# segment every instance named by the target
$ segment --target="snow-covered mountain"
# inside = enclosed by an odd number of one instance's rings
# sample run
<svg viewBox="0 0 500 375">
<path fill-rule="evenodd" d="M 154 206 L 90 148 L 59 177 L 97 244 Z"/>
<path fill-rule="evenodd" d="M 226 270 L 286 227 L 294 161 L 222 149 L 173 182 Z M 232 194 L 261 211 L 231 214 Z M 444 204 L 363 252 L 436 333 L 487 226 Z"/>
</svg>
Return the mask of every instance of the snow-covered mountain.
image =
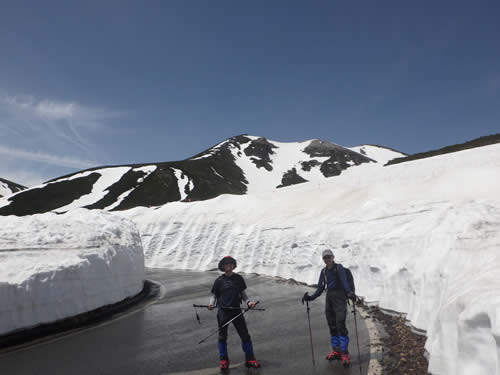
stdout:
<svg viewBox="0 0 500 375">
<path fill-rule="evenodd" d="M 377 146 L 361 146 L 358 151 L 320 140 L 313 140 L 297 143 L 274 142 L 262 137 L 242 135 L 228 139 L 189 159 L 184 161 L 94 168 L 52 180 L 44 184 L 27 190 L 0 201 L 0 215 L 27 215 L 51 211 L 64 212 L 77 207 L 83 207 L 91 209 L 122 210 L 140 206 L 159 206 L 169 202 L 206 200 L 224 194 L 240 194 L 272 191 L 278 188 L 309 181 L 319 182 L 333 176 L 337 176 L 349 168 L 363 164 L 404 156 L 404 154 Z"/>
<path fill-rule="evenodd" d="M 21 185 L 5 179 L 1 178 L 0 179 L 0 198 L 5 197 L 7 197 L 17 192 L 27 189 L 27 187 Z"/>
</svg>

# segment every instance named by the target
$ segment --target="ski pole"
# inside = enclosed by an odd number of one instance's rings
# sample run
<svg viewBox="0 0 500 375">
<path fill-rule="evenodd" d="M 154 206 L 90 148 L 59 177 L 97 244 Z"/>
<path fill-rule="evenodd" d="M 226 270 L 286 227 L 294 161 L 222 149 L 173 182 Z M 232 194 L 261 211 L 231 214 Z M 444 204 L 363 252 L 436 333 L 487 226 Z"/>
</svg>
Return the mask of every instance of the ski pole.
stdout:
<svg viewBox="0 0 500 375">
<path fill-rule="evenodd" d="M 353 309 L 354 321 L 355 325 L 356 337 L 358 353 L 358 359 L 360 371 L 360 375 L 362 374 L 361 361 L 360 352 L 359 341 L 357 324 L 356 317 L 355 301 L 353 301 L 352 306 L 353 304 Z"/>
<path fill-rule="evenodd" d="M 195 307 L 197 306 L 193 305 L 194 311 L 195 309 L 196 318 L 199 324 L 201 325 L 201 321 L 197 311 Z"/>
<path fill-rule="evenodd" d="M 225 306 L 221 306 L 221 308 L 226 309 L 241 310 L 241 308 L 239 307 L 233 307 Z M 200 308 L 208 308 L 208 305 L 205 305 L 193 304 L 193 307 Z M 253 308 L 250 310 L 255 311 L 265 311 L 265 308 Z"/>
<path fill-rule="evenodd" d="M 313 347 L 312 334 L 310 316 L 310 309 L 308 301 L 306 301 L 307 311 L 309 327 L 310 340 L 312 356 L 313 367 L 315 370 L 315 363 Z"/>
<path fill-rule="evenodd" d="M 250 308 L 248 308 L 243 311 L 230 320 L 220 327 L 221 330 L 223 328 L 232 322 L 234 320 L 243 315 L 250 310 L 252 309 Z M 219 328 L 216 329 L 218 330 L 216 330 L 206 337 L 199 342 L 197 343 L 200 344 L 202 343 L 219 331 Z M 261 301 L 256 301 L 255 305 L 256 305 Z"/>
</svg>

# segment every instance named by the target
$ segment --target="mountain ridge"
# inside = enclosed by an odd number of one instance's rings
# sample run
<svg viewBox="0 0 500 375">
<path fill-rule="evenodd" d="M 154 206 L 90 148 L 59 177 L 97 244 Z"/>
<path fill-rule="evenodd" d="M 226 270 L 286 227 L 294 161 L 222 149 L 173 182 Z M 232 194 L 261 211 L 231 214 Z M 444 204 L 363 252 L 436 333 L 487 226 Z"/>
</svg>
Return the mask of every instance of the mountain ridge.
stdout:
<svg viewBox="0 0 500 375">
<path fill-rule="evenodd" d="M 0 200 L 0 215 L 28 215 L 50 211 L 63 212 L 79 207 L 112 211 L 119 211 L 141 206 L 146 207 L 156 207 L 172 202 L 190 202 L 211 199 L 223 194 L 239 195 L 271 191 L 293 185 L 309 182 L 321 183 L 325 179 L 340 175 L 345 170 L 364 164 L 373 164 L 381 167 L 425 157 L 431 157 L 443 153 L 459 151 L 499 142 L 500 135 L 481 137 L 467 143 L 449 146 L 439 150 L 410 155 L 383 146 L 365 144 L 348 148 L 328 141 L 313 139 L 301 142 L 278 142 L 262 137 L 243 134 L 226 139 L 207 149 L 189 158 L 176 161 L 99 166 L 55 178 L 35 187 L 16 191 Z"/>
<path fill-rule="evenodd" d="M 223 194 L 245 194 L 251 192 L 266 191 L 309 181 L 318 181 L 341 174 L 346 169 L 366 163 L 375 163 L 375 160 L 344 147 L 330 142 L 314 139 L 303 142 L 278 142 L 259 137 L 244 134 L 229 138 L 187 159 L 176 161 L 153 163 L 144 163 L 94 167 L 52 179 L 41 185 L 14 195 L 0 203 L 0 215 L 26 215 L 51 211 L 62 212 L 77 207 L 83 207 L 91 209 L 124 210 L 139 206 L 159 206 L 170 202 L 181 201 L 187 202 L 210 199 Z"/>
</svg>

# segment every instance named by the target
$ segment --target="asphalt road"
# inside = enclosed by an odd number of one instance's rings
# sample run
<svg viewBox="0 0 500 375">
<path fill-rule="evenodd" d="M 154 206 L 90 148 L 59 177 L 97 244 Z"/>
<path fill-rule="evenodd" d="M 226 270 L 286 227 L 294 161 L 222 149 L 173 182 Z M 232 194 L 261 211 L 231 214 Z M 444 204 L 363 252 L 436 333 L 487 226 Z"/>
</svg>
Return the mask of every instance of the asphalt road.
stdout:
<svg viewBox="0 0 500 375">
<path fill-rule="evenodd" d="M 216 334 L 202 344 L 197 343 L 216 329 L 216 312 L 203 309 L 198 311 L 202 324 L 198 325 L 192 304 L 207 304 L 211 287 L 218 274 L 214 272 L 191 272 L 148 269 L 147 277 L 162 284 L 164 288 L 164 294 L 154 302 L 136 312 L 77 333 L 9 353 L 0 353 L 0 374 L 11 375 L 54 375 L 58 374 L 87 375 L 95 374 L 104 375 L 200 375 L 219 374 L 218 367 L 217 338 Z M 300 303 L 301 296 L 311 288 L 260 276 L 244 275 L 248 288 L 247 293 L 250 299 L 260 301 L 258 307 L 265 308 L 264 312 L 250 311 L 245 315 L 257 358 L 264 366 L 258 370 L 243 368 L 244 356 L 239 338 L 233 326 L 229 329 L 228 350 L 231 361 L 231 374 L 360 374 L 355 336 L 353 313 L 349 314 L 347 321 L 350 334 L 351 369 L 344 369 L 338 361 L 330 363 L 324 358 L 330 350 L 328 329 L 324 312 L 324 296 L 311 303 L 311 321 L 316 365 L 313 369 L 306 307 Z M 361 352 L 362 375 L 366 374 L 369 360 L 369 340 L 366 326 L 358 314 L 357 320 Z"/>
</svg>

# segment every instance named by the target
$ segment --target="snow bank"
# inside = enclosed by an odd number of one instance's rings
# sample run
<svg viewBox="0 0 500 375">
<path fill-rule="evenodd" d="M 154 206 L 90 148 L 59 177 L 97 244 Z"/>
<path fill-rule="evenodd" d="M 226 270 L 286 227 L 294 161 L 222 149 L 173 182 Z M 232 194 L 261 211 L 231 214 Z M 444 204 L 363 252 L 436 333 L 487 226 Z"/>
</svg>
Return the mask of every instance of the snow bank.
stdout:
<svg viewBox="0 0 500 375">
<path fill-rule="evenodd" d="M 62 215 L 51 213 L 22 217 L 9 216 L 0 218 L 0 334 L 5 334 L 11 331 L 61 319 L 98 308 L 105 305 L 115 303 L 140 292 L 143 286 L 144 272 L 144 260 L 140 236 L 134 223 L 128 220 L 103 212 L 78 209 Z"/>
<path fill-rule="evenodd" d="M 345 171 L 342 175 L 320 184 L 300 184 L 274 192 L 242 196 L 221 196 L 212 200 L 189 204 L 173 203 L 157 209 L 138 208 L 118 214 L 134 219 L 141 231 L 147 266 L 199 270 L 215 269 L 221 256 L 232 255 L 238 260 L 238 270 L 245 272 L 254 272 L 315 283 L 323 264 L 320 254 L 324 248 L 333 248 L 337 261 L 352 269 L 359 294 L 385 308 L 405 312 L 413 325 L 428 332 L 427 347 L 430 354 L 430 372 L 437 374 L 500 374 L 500 202 L 497 195 L 500 190 L 500 144 L 386 167 L 374 164 L 367 164 Z"/>
</svg>

